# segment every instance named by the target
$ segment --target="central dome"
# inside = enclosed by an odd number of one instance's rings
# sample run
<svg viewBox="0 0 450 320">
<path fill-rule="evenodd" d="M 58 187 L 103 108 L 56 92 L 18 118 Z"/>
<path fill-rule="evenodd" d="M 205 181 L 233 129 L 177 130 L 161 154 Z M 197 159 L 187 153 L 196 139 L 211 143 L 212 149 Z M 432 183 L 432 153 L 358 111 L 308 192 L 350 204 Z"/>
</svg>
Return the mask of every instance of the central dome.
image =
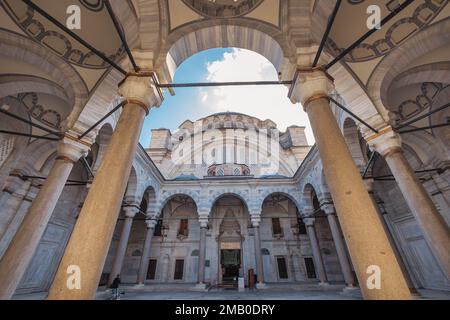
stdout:
<svg viewBox="0 0 450 320">
<path fill-rule="evenodd" d="M 216 18 L 229 18 L 242 16 L 250 12 L 261 4 L 264 0 L 183 0 L 183 2 L 191 8 L 196 11 L 200 14 L 207 17 Z"/>
</svg>

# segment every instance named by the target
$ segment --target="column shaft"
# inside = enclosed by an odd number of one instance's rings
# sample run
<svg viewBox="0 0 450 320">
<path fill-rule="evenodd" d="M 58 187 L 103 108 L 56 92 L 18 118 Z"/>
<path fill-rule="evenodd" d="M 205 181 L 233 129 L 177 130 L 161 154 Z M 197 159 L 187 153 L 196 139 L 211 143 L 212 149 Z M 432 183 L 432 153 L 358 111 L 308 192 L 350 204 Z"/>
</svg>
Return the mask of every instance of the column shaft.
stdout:
<svg viewBox="0 0 450 320">
<path fill-rule="evenodd" d="M 122 229 L 117 250 L 116 253 L 111 271 L 109 278 L 108 284 L 111 284 L 114 280 L 121 272 L 124 259 L 126 252 L 127 247 L 130 233 L 132 226 L 133 221 L 133 217 L 126 216 Z"/>
<path fill-rule="evenodd" d="M 206 232 L 207 228 L 205 227 L 200 227 L 200 237 L 199 246 L 198 277 L 198 283 L 200 284 L 204 284 L 205 280 L 205 269 L 206 249 Z"/>
<path fill-rule="evenodd" d="M 314 226 L 314 224 L 307 225 L 307 232 L 309 237 L 313 255 L 314 260 L 316 269 L 317 271 L 320 282 L 322 284 L 328 283 L 328 279 L 327 278 L 323 261 L 320 251 L 320 249 L 316 235 Z"/>
<path fill-rule="evenodd" d="M 144 244 L 143 252 L 139 269 L 138 274 L 138 284 L 142 285 L 143 284 L 145 283 L 146 277 L 147 272 L 149 264 L 149 259 L 151 251 L 151 246 L 152 240 L 154 233 L 154 227 L 148 227 Z"/>
<path fill-rule="evenodd" d="M 386 161 L 391 171 L 394 176 L 401 191 L 416 220 L 420 226 L 425 238 L 447 275 L 450 275 L 450 231 L 441 215 L 440 215 L 430 197 L 420 181 L 418 179 L 400 149 L 396 149 L 391 152 L 388 152 L 385 156 Z"/>
<path fill-rule="evenodd" d="M 42 186 L 22 223 L 2 258 L 0 262 L 0 279 L 4 279 L 0 283 L 0 299 L 10 299 L 14 293 L 35 253 L 46 227 L 73 167 L 74 162 L 65 158 L 57 158 L 54 163 L 47 178 Z"/>
<path fill-rule="evenodd" d="M 367 299 L 410 299 L 411 297 L 406 283 L 375 208 L 367 192 L 358 170 L 347 147 L 346 143 L 332 112 L 327 99 L 321 98 L 310 102 L 306 108 L 308 114 L 322 162 L 325 176 L 335 205 L 355 270 L 357 274 L 363 295 Z M 372 266 L 378 267 L 381 272 L 381 285 L 379 289 L 367 285 L 370 281 Z"/>
<path fill-rule="evenodd" d="M 21 187 L 13 193 L 8 195 L 8 201 L 4 202 L 0 201 L 0 207 L 2 207 L 2 213 L 4 218 L 8 218 L 8 221 L 0 231 L 0 260 L 8 247 L 17 230 L 20 226 L 25 216 L 25 210 L 21 210 L 21 207 L 23 207 L 25 198 L 30 191 L 31 187 L 31 181 L 24 182 L 22 187 Z"/>
<path fill-rule="evenodd" d="M 255 253 L 256 265 L 257 281 L 260 285 L 264 283 L 264 277 L 263 260 L 261 251 L 260 230 L 259 226 L 254 226 L 254 239 Z"/>
<path fill-rule="evenodd" d="M 330 227 L 333 239 L 337 253 L 339 261 L 344 277 L 347 286 L 352 287 L 355 285 L 354 280 L 349 260 L 346 251 L 342 236 L 338 226 L 337 220 L 335 214 L 328 214 L 327 217 Z"/>
<path fill-rule="evenodd" d="M 146 113 L 142 106 L 132 103 L 128 103 L 124 107 L 118 123 L 102 162 L 98 170 L 76 224 L 59 267 L 54 281 L 49 293 L 49 299 L 94 299 L 116 223 L 137 147 L 140 133 Z M 66 285 L 68 274 L 67 275 L 68 266 L 78 266 L 81 271 L 81 288 L 69 290 Z"/>
</svg>

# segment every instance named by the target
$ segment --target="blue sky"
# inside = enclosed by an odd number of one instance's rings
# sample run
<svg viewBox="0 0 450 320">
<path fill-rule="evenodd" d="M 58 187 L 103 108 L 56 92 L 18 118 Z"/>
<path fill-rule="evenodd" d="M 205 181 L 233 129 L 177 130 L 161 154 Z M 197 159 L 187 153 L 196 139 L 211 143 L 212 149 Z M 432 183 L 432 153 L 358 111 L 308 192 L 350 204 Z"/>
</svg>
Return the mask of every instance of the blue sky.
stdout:
<svg viewBox="0 0 450 320">
<path fill-rule="evenodd" d="M 160 108 L 153 109 L 145 121 L 140 140 L 141 144 L 146 148 L 150 145 L 151 129 L 162 128 L 167 128 L 174 132 L 182 122 L 188 119 L 193 121 L 217 112 L 232 111 L 244 113 L 264 120 L 270 119 L 277 123 L 279 131 L 284 131 L 287 126 L 293 125 L 306 126 L 307 139 L 310 144 L 314 143 L 307 116 L 299 105 L 293 105 L 287 97 L 287 88 L 280 86 L 263 86 L 253 87 L 226 87 L 204 88 L 175 88 L 176 95 L 172 96 L 165 90 L 165 99 Z M 246 50 L 230 48 L 226 49 L 213 49 L 197 53 L 182 63 L 177 70 L 174 79 L 174 83 L 189 82 L 277 80 L 277 72 L 271 63 L 259 54 Z"/>
</svg>

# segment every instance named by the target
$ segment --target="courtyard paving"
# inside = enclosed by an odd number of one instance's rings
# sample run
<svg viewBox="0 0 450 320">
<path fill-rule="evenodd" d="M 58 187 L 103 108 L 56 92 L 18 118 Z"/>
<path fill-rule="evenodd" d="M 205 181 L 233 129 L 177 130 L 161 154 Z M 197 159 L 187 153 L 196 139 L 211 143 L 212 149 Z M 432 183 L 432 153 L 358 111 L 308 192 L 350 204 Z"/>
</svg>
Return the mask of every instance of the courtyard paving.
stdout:
<svg viewBox="0 0 450 320">
<path fill-rule="evenodd" d="M 362 298 L 358 292 L 346 293 L 341 290 L 309 290 L 305 291 L 297 290 L 272 290 L 268 289 L 262 290 L 248 290 L 241 292 L 236 290 L 214 289 L 205 292 L 185 291 L 161 291 L 129 290 L 125 289 L 120 289 L 125 293 L 121 296 L 121 300 L 196 300 L 201 301 L 206 300 L 229 301 L 238 300 L 361 300 Z M 413 298 L 420 300 L 450 300 L 450 292 L 446 292 L 430 290 L 419 290 L 420 295 Z M 109 299 L 110 295 L 109 289 L 105 291 L 98 291 L 97 299 L 101 300 L 105 299 Z"/>
</svg>

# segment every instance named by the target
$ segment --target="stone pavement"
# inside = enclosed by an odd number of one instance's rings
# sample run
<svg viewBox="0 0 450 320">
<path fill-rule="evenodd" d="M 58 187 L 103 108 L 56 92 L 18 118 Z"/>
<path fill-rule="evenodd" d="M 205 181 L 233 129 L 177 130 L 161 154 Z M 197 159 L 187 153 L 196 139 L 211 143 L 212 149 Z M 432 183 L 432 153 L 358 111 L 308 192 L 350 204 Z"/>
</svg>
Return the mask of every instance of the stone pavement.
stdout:
<svg viewBox="0 0 450 320">
<path fill-rule="evenodd" d="M 284 290 L 275 290 L 271 289 L 261 290 L 248 290 L 241 292 L 234 290 L 214 289 L 204 292 L 198 292 L 186 290 L 176 290 L 150 291 L 144 287 L 138 290 L 131 287 L 124 287 L 120 289 L 126 293 L 121 296 L 121 300 L 219 300 L 294 300 L 357 300 L 362 298 L 355 292 L 351 294 L 343 293 L 341 289 L 335 290 L 290 290 L 287 288 Z M 415 297 L 418 299 L 429 300 L 450 300 L 450 292 L 431 290 L 419 290 L 420 296 Z M 46 299 L 46 293 L 38 293 L 33 294 L 13 296 L 13 300 L 42 300 Z M 110 290 L 106 290 L 102 287 L 97 294 L 96 300 L 107 300 L 111 295 Z"/>
</svg>

